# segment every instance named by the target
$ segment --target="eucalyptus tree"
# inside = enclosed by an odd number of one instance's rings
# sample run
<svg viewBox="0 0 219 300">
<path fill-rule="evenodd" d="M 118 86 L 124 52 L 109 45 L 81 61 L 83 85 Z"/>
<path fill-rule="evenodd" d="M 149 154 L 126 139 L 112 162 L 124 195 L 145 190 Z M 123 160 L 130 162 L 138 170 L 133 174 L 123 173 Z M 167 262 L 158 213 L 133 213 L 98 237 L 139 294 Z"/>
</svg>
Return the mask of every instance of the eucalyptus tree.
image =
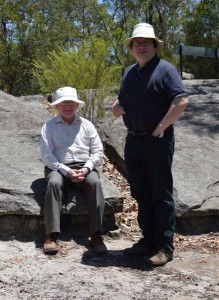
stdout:
<svg viewBox="0 0 219 300">
<path fill-rule="evenodd" d="M 165 46 L 161 53 L 162 57 L 175 63 L 179 60 L 173 55 L 174 46 L 180 43 L 192 43 L 194 38 L 198 42 L 207 40 L 201 37 L 203 31 L 207 35 L 218 25 L 218 1 L 209 0 L 197 2 L 196 0 L 107 0 L 100 1 L 94 0 L 47 0 L 0 0 L 0 84 L 0 88 L 14 95 L 21 95 L 37 93 L 41 91 L 40 86 L 33 75 L 34 61 L 45 61 L 48 53 L 61 49 L 66 52 L 77 48 L 82 41 L 87 41 L 92 38 L 104 39 L 107 47 L 107 54 L 105 58 L 107 65 L 119 65 L 123 67 L 133 62 L 133 58 L 124 47 L 123 43 L 126 37 L 131 35 L 134 25 L 141 22 L 147 22 L 153 24 L 157 36 L 165 42 Z M 213 47 L 217 40 L 208 40 Z"/>
<path fill-rule="evenodd" d="M 74 48 L 82 40 L 88 35 L 91 35 L 100 30 L 99 22 L 93 13 L 86 5 L 86 1 L 66 0 L 59 1 L 55 0 L 46 1 L 42 0 L 0 0 L 0 18 L 1 22 L 0 41 L 0 88 L 14 95 L 24 95 L 39 92 L 39 86 L 33 77 L 32 68 L 34 59 L 44 59 L 48 52 L 60 47 L 64 49 Z"/>
<path fill-rule="evenodd" d="M 106 5 L 107 10 L 112 19 L 111 30 L 115 35 L 117 43 L 116 43 L 121 59 L 120 61 L 125 65 L 129 64 L 133 61 L 133 57 L 124 49 L 123 44 L 124 40 L 127 36 L 131 36 L 134 25 L 138 23 L 145 22 L 150 23 L 154 28 L 157 36 L 165 42 L 165 46 L 160 55 L 174 63 L 176 59 L 174 56 L 174 46 L 184 41 L 185 38 L 183 30 L 183 24 L 185 21 L 189 12 L 193 9 L 195 0 L 134 0 L 136 1 L 128 0 L 103 0 L 103 4 Z"/>
</svg>

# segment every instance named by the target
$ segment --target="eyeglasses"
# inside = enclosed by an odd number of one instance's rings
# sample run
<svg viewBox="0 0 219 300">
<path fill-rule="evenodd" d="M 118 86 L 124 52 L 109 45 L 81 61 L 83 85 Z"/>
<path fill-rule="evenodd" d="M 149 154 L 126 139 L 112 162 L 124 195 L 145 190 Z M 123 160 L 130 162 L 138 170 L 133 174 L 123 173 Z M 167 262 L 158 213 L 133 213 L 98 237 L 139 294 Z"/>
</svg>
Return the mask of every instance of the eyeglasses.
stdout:
<svg viewBox="0 0 219 300">
<path fill-rule="evenodd" d="M 152 45 L 154 43 L 151 41 L 145 41 L 141 42 L 137 41 L 133 41 L 132 44 L 133 47 L 142 47 L 140 46 L 144 47 Z"/>
</svg>

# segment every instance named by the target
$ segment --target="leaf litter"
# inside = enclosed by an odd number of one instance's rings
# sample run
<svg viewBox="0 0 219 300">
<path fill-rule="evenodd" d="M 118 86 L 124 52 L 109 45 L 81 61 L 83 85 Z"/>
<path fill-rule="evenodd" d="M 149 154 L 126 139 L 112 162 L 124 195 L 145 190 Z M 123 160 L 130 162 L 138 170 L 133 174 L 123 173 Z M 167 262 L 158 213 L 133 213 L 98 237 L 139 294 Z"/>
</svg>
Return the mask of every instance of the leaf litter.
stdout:
<svg viewBox="0 0 219 300">
<path fill-rule="evenodd" d="M 136 241 L 141 238 L 141 231 L 138 225 L 137 218 L 138 206 L 136 201 L 132 197 L 130 193 L 130 188 L 127 180 L 124 175 L 120 173 L 116 166 L 104 155 L 104 162 L 101 168 L 102 171 L 108 178 L 118 189 L 122 195 L 123 203 L 123 211 L 115 215 L 117 225 L 120 229 L 120 231 L 124 238 Z M 193 250 L 196 251 L 200 251 L 204 253 L 219 253 L 219 233 L 211 232 L 207 234 L 193 235 L 182 235 L 178 233 L 175 233 L 174 238 L 174 246 L 176 250 L 185 251 Z"/>
</svg>

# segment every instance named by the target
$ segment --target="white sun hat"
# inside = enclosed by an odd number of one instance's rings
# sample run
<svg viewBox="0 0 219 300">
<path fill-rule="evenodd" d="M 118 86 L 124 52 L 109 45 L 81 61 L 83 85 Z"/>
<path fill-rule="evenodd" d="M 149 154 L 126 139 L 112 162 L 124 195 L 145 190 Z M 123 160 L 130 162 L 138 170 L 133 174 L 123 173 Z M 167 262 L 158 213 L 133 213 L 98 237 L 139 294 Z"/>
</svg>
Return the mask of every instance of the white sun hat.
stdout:
<svg viewBox="0 0 219 300">
<path fill-rule="evenodd" d="M 53 102 L 49 105 L 54 106 L 55 106 L 60 103 L 64 101 L 73 101 L 79 103 L 79 104 L 78 108 L 82 108 L 85 104 L 83 101 L 79 100 L 77 96 L 77 92 L 75 88 L 69 87 L 62 87 L 55 91 L 52 95 Z"/>
<path fill-rule="evenodd" d="M 131 37 L 126 39 L 124 43 L 128 50 L 132 50 L 130 46 L 131 46 L 131 43 L 134 38 L 150 38 L 155 40 L 157 44 L 157 51 L 158 51 L 162 48 L 164 43 L 156 37 L 152 25 L 151 25 L 147 23 L 140 23 L 136 25 L 135 26 Z"/>
</svg>

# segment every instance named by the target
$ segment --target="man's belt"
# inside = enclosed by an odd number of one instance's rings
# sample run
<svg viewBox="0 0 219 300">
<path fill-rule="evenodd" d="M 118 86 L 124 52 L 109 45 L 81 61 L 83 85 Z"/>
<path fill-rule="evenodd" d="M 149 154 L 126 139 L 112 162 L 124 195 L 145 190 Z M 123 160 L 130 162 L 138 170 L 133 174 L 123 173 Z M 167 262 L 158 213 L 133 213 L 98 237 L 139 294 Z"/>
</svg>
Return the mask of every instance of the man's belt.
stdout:
<svg viewBox="0 0 219 300">
<path fill-rule="evenodd" d="M 133 136 L 140 136 L 152 134 L 152 131 L 148 130 L 139 132 L 137 131 L 128 131 L 130 130 L 126 131 L 129 132 L 127 133 Z M 165 131 L 165 132 L 173 128 L 173 125 L 172 124 L 166 128 Z"/>
<path fill-rule="evenodd" d="M 86 162 L 71 162 L 73 163 L 64 164 L 67 166 L 72 169 L 78 169 L 83 168 Z"/>
<path fill-rule="evenodd" d="M 135 136 L 140 136 L 147 135 L 151 134 L 151 131 L 147 130 L 147 131 L 138 132 L 134 131 L 128 131 L 127 130 L 128 134 Z"/>
</svg>

